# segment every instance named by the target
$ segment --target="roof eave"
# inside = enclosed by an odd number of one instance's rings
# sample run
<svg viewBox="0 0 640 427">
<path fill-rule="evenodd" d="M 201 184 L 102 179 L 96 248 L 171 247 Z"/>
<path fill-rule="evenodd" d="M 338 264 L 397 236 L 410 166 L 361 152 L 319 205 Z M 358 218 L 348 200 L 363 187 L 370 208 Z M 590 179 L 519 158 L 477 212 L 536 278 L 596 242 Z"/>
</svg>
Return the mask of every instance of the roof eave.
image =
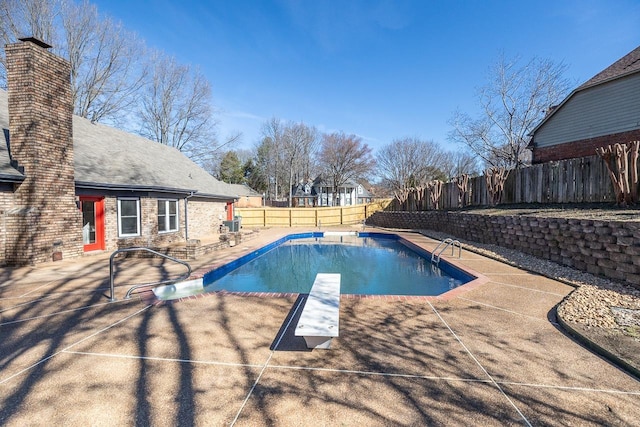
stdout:
<svg viewBox="0 0 640 427">
<path fill-rule="evenodd" d="M 129 185 L 125 184 L 114 184 L 90 182 L 75 181 L 76 188 L 109 191 L 128 191 L 151 192 L 182 194 L 201 198 L 216 199 L 228 201 L 235 201 L 239 197 L 232 195 L 228 195 L 209 193 L 204 193 L 194 189 L 175 188 L 154 186 Z"/>
<path fill-rule="evenodd" d="M 207 193 L 202 193 L 198 192 L 193 196 L 197 197 L 202 198 L 216 199 L 228 201 L 235 201 L 239 199 L 239 196 L 224 195 Z"/>
<path fill-rule="evenodd" d="M 197 193 L 197 190 L 193 189 L 174 188 L 154 186 L 136 185 L 121 184 L 103 183 L 76 181 L 75 184 L 77 188 L 90 189 L 114 191 L 148 191 L 170 193 L 193 194 Z"/>
<path fill-rule="evenodd" d="M 624 78 L 634 74 L 640 73 L 640 69 L 636 70 L 632 70 L 625 73 L 619 74 L 608 78 L 588 85 L 584 84 L 578 88 L 577 87 L 576 91 L 580 91 L 608 83 L 612 81 Z"/>
<path fill-rule="evenodd" d="M 5 182 L 13 182 L 15 183 L 24 181 L 25 177 L 26 176 L 20 176 L 5 174 L 0 174 L 0 181 Z"/>
</svg>

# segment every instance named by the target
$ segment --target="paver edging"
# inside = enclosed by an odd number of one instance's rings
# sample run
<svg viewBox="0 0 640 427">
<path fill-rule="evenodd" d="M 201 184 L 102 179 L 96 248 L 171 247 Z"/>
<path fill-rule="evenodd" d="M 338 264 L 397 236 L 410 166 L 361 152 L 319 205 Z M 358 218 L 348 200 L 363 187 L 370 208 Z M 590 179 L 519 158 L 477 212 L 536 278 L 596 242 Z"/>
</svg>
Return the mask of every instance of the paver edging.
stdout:
<svg viewBox="0 0 640 427">
<path fill-rule="evenodd" d="M 622 370 L 633 376 L 640 381 L 640 370 L 622 358 L 616 355 L 598 344 L 576 330 L 557 313 L 556 312 L 556 317 L 561 328 L 580 343 L 591 350 L 604 358 Z M 567 298 L 571 295 L 570 293 Z"/>
</svg>

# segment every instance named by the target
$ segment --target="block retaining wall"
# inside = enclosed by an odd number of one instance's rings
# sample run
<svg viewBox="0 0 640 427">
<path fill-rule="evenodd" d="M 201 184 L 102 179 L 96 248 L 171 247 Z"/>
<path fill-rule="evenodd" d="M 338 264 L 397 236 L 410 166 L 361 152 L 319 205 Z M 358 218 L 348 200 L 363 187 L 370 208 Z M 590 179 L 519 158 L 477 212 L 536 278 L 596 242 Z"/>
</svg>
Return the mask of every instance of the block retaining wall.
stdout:
<svg viewBox="0 0 640 427">
<path fill-rule="evenodd" d="M 428 211 L 424 212 L 377 212 L 367 220 L 367 225 L 392 228 L 438 231 L 467 240 L 485 244 L 493 244 L 518 251 L 597 275 L 625 282 L 640 289 L 640 220 L 631 222 L 584 219 L 544 218 L 528 216 L 497 216 L 445 211 Z"/>
</svg>

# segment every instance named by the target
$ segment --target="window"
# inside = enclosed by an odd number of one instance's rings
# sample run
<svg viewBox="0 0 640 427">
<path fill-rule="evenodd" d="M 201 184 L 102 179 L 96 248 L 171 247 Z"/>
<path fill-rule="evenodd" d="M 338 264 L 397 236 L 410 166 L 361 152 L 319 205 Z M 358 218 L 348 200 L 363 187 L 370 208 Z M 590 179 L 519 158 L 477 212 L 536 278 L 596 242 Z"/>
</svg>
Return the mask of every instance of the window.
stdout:
<svg viewBox="0 0 640 427">
<path fill-rule="evenodd" d="M 178 230 L 178 204 L 177 200 L 158 200 L 158 232 L 169 232 Z"/>
<path fill-rule="evenodd" d="M 118 200 L 118 233 L 120 237 L 136 236 L 140 236 L 140 206 L 139 199 L 135 198 L 123 198 Z"/>
</svg>

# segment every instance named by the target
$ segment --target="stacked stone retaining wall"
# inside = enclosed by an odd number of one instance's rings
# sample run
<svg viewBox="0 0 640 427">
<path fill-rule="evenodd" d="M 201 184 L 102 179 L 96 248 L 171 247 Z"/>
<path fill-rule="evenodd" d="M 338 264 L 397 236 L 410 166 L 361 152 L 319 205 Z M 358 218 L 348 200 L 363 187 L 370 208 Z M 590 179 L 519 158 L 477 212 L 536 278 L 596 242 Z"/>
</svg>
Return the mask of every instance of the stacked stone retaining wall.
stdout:
<svg viewBox="0 0 640 427">
<path fill-rule="evenodd" d="M 626 282 L 640 289 L 640 221 L 615 221 L 592 219 L 576 219 L 523 216 L 502 216 L 443 211 L 428 211 L 426 212 L 377 212 L 366 220 L 368 225 L 390 228 L 439 231 L 462 239 L 485 244 L 493 244 L 518 251 L 604 277 Z"/>
</svg>

